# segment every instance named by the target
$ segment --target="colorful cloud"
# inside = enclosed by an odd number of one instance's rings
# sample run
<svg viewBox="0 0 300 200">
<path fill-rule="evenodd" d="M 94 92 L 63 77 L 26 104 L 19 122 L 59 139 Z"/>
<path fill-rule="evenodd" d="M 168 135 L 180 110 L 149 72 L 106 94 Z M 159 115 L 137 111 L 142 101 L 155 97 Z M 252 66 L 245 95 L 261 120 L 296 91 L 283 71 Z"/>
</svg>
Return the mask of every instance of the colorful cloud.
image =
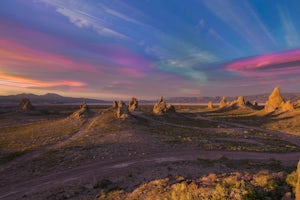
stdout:
<svg viewBox="0 0 300 200">
<path fill-rule="evenodd" d="M 226 65 L 225 68 L 226 70 L 234 72 L 238 72 L 246 76 L 255 76 L 276 75 L 291 74 L 300 73 L 300 49 L 297 49 L 289 51 L 267 54 L 263 55 L 244 59 L 232 62 Z"/>
</svg>

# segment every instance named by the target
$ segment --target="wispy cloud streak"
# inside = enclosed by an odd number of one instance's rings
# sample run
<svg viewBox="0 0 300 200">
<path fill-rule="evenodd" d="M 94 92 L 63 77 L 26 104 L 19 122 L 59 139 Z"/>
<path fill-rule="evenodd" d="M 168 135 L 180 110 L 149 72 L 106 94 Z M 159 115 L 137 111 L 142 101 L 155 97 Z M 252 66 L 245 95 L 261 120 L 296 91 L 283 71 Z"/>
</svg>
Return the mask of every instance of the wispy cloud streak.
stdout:
<svg viewBox="0 0 300 200">
<path fill-rule="evenodd" d="M 267 49 L 270 44 L 276 45 L 276 42 L 272 35 L 249 4 L 245 1 L 239 2 L 238 4 L 234 1 L 212 0 L 204 0 L 203 3 L 207 8 L 221 20 L 237 33 L 242 38 L 257 51 L 260 52 Z M 258 24 L 260 29 L 257 29 L 257 24 Z"/>
<path fill-rule="evenodd" d="M 279 9 L 280 19 L 281 17 L 281 22 L 283 26 L 285 32 L 285 36 L 284 36 L 286 43 L 289 47 L 297 47 L 297 44 L 298 46 L 300 41 L 298 35 L 298 34 L 292 20 L 291 19 L 289 14 L 287 10 L 280 7 Z"/>
</svg>

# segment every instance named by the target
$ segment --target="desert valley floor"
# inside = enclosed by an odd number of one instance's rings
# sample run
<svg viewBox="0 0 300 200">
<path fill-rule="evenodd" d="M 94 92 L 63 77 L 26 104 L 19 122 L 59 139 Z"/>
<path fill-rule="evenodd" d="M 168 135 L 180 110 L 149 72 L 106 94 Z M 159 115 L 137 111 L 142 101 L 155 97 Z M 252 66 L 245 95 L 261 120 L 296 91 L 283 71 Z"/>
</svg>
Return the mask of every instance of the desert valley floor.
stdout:
<svg viewBox="0 0 300 200">
<path fill-rule="evenodd" d="M 162 115 L 153 115 L 151 105 L 142 105 L 126 119 L 115 118 L 115 113 L 111 106 L 89 106 L 89 113 L 78 114 L 78 106 L 38 106 L 32 111 L 21 112 L 12 107 L 3 107 L 0 111 L 0 199 L 229 199 L 270 199 L 293 198 L 292 175 L 295 170 L 300 156 L 300 108 L 293 111 L 266 113 L 263 109 L 241 108 L 209 109 L 205 106 L 179 105 L 175 106 L 176 112 Z"/>
</svg>

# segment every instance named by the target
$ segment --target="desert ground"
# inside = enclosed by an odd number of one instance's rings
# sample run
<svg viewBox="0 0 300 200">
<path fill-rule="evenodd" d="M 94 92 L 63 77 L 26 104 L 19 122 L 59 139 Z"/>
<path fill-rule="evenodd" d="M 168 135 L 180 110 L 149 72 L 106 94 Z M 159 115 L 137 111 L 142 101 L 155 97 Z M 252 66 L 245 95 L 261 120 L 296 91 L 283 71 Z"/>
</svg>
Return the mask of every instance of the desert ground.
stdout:
<svg viewBox="0 0 300 200">
<path fill-rule="evenodd" d="M 210 109 L 206 106 L 194 105 L 175 105 L 176 112 L 157 115 L 152 113 L 152 105 L 141 105 L 126 118 L 118 119 L 112 106 L 90 105 L 88 113 L 78 114 L 78 106 L 53 105 L 51 106 L 37 106 L 31 111 L 21 111 L 14 107 L 1 107 L 0 112 L 0 199 L 283 199 L 294 199 L 295 170 L 300 156 L 300 108 L 293 111 L 278 111 L 267 113 L 261 106 L 254 109 L 248 107 L 220 109 L 217 105 Z"/>
</svg>

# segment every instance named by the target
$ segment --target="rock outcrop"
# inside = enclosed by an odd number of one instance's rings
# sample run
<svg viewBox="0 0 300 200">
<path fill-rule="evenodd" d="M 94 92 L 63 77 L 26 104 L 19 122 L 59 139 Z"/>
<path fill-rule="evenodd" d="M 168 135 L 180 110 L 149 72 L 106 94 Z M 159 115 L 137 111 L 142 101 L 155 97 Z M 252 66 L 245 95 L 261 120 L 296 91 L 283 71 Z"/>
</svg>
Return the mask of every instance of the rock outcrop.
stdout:
<svg viewBox="0 0 300 200">
<path fill-rule="evenodd" d="M 137 98 L 133 97 L 132 96 L 131 102 L 130 100 L 128 108 L 130 112 L 135 111 L 138 107 L 138 102 Z"/>
<path fill-rule="evenodd" d="M 254 106 L 258 106 L 258 105 L 257 101 L 254 100 L 252 104 Z"/>
<path fill-rule="evenodd" d="M 213 105 L 211 101 L 209 101 L 208 104 L 208 109 L 213 109 Z"/>
<path fill-rule="evenodd" d="M 300 200 L 300 160 L 298 161 L 297 172 L 297 177 L 298 177 L 295 191 L 296 195 L 296 200 Z"/>
<path fill-rule="evenodd" d="M 118 104 L 118 105 L 116 113 L 116 117 L 120 119 L 124 119 L 128 118 L 130 114 L 128 108 L 124 102 L 123 101 L 119 101 Z"/>
<path fill-rule="evenodd" d="M 118 105 L 117 101 L 113 101 L 112 106 L 112 107 L 116 109 L 117 107 L 118 109 Z"/>
<path fill-rule="evenodd" d="M 89 109 L 86 103 L 87 102 L 82 102 L 81 106 L 80 104 L 80 109 L 76 111 L 69 117 L 70 119 L 83 120 L 89 117 L 90 115 L 91 114 Z"/>
<path fill-rule="evenodd" d="M 223 96 L 220 102 L 219 107 L 220 108 L 226 107 L 227 103 L 226 98 L 227 97 Z"/>
<path fill-rule="evenodd" d="M 175 107 L 170 104 L 166 104 L 164 100 L 163 101 L 163 97 L 160 97 L 159 101 L 155 104 L 153 108 L 153 112 L 154 114 L 158 114 L 158 115 L 170 112 L 175 112 Z"/>
<path fill-rule="evenodd" d="M 245 103 L 244 97 L 243 96 L 239 96 L 237 100 L 237 102 L 236 102 L 238 107 L 245 107 L 246 104 Z"/>
<path fill-rule="evenodd" d="M 265 111 L 270 112 L 272 112 L 280 108 L 281 104 L 285 102 L 284 101 L 280 93 L 280 91 L 278 87 L 275 87 L 273 91 L 269 97 L 268 100 L 265 105 Z"/>
<path fill-rule="evenodd" d="M 31 103 L 29 99 L 25 98 L 21 100 L 19 104 L 19 106 L 20 110 L 25 111 L 29 111 L 34 109 L 34 108 Z"/>
<path fill-rule="evenodd" d="M 280 105 L 280 109 L 284 111 L 294 111 L 295 109 L 292 102 L 288 100 L 288 101 L 285 102 Z"/>
<path fill-rule="evenodd" d="M 268 112 L 272 112 L 276 110 L 286 111 L 290 111 L 294 110 L 294 108 L 293 104 L 289 101 L 285 102 L 285 101 L 282 97 L 280 93 L 280 91 L 278 87 L 275 87 L 273 91 L 269 97 L 268 100 L 265 105 L 265 111 Z"/>
<path fill-rule="evenodd" d="M 82 109 L 88 109 L 86 102 L 85 101 L 81 103 L 80 108 L 80 109 L 84 108 Z"/>
</svg>

